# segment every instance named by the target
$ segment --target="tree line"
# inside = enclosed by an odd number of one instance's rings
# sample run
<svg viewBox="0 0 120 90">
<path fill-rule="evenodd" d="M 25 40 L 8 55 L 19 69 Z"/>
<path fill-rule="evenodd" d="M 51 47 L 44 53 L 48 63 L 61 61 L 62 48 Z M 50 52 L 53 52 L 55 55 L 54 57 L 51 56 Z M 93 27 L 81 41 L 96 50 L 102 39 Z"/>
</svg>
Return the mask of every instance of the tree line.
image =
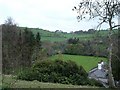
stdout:
<svg viewBox="0 0 120 90">
<path fill-rule="evenodd" d="M 3 73 L 7 73 L 7 74 L 16 72 L 15 71 L 15 66 L 18 70 L 19 67 L 19 69 L 23 67 L 30 67 L 34 61 L 38 56 L 37 57 L 37 52 L 38 54 L 41 48 L 41 38 L 39 33 L 36 34 L 38 35 L 34 35 L 31 30 L 30 32 L 26 27 L 24 30 L 20 30 L 16 24 L 15 25 L 10 17 L 6 22 L 6 23 L 2 25 L 2 65 Z"/>
</svg>

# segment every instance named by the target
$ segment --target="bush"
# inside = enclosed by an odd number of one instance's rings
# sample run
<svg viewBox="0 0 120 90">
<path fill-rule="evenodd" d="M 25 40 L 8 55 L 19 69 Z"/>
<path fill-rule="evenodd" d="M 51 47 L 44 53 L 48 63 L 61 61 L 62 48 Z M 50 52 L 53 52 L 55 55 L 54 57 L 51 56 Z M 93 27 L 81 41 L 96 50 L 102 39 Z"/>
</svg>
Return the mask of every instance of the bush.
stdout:
<svg viewBox="0 0 120 90">
<path fill-rule="evenodd" d="M 31 81 L 36 79 L 37 73 L 31 70 L 31 68 L 24 68 L 26 69 L 22 69 L 17 75 L 17 79 L 19 79 Z"/>
<path fill-rule="evenodd" d="M 87 78 L 87 74 L 85 70 L 84 70 L 82 66 L 78 66 L 75 62 L 71 61 L 66 61 L 66 62 L 61 60 L 57 60 L 55 61 L 40 61 L 40 62 L 33 65 L 32 68 L 28 69 L 28 68 L 21 71 L 20 72 L 17 76 L 18 79 L 26 80 L 30 81 L 33 80 L 37 80 L 41 82 L 50 82 L 55 83 L 70 84 L 77 85 L 75 84 L 80 85 L 99 85 L 99 83 L 94 82 L 96 81 L 90 80 Z"/>
<path fill-rule="evenodd" d="M 55 72 L 51 72 L 50 76 L 49 77 L 49 81 L 53 83 L 55 83 L 59 82 L 59 77 L 61 77 L 61 75 L 60 74 Z"/>
<path fill-rule="evenodd" d="M 103 85 L 101 83 L 94 79 L 88 79 L 88 83 L 86 84 L 93 86 L 98 86 L 103 87 Z"/>
<path fill-rule="evenodd" d="M 68 77 L 62 76 L 58 78 L 58 83 L 66 84 L 70 84 L 70 79 Z"/>
</svg>

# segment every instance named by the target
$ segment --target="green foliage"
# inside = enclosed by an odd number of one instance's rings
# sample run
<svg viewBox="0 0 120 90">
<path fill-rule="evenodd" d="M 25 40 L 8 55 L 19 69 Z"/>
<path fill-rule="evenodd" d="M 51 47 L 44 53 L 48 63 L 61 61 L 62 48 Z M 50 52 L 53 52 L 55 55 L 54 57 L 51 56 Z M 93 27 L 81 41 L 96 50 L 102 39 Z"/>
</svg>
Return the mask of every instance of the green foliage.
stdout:
<svg viewBox="0 0 120 90">
<path fill-rule="evenodd" d="M 68 43 L 71 44 L 77 44 L 79 42 L 79 38 L 70 38 L 69 40 L 68 38 Z"/>
<path fill-rule="evenodd" d="M 64 53 L 66 54 L 75 55 L 84 55 L 84 46 L 81 44 L 68 44 L 65 49 Z"/>
<path fill-rule="evenodd" d="M 67 40 L 71 38 L 75 38 L 73 37 L 80 38 L 78 39 L 83 41 L 92 40 L 94 36 L 96 33 L 96 32 L 102 35 L 103 37 L 108 35 L 108 30 L 105 30 L 95 31 L 95 33 L 91 33 L 87 31 L 80 31 L 83 33 L 75 33 L 78 31 L 76 31 L 73 33 L 58 32 L 58 33 L 47 31 L 49 30 L 45 30 L 37 28 L 27 28 L 35 34 L 35 35 L 39 32 L 41 36 L 41 41 L 45 41 L 56 42 L 62 42 Z M 21 27 L 21 29 L 24 29 L 24 27 Z M 116 33 L 116 30 L 115 31 Z"/>
<path fill-rule="evenodd" d="M 32 57 L 34 49 L 35 43 L 35 39 L 34 35 L 30 30 L 29 32 L 28 28 L 25 28 L 23 33 L 22 34 L 21 38 L 22 38 L 21 44 L 19 45 L 20 49 L 20 53 L 21 57 L 20 59 L 23 61 L 18 63 L 22 64 L 20 65 L 26 67 L 30 67 L 32 63 Z"/>
<path fill-rule="evenodd" d="M 82 66 L 78 66 L 75 62 L 71 61 L 66 61 L 66 62 L 61 60 L 57 60 L 53 61 L 45 60 L 47 61 L 41 61 L 37 63 L 36 62 L 30 70 L 27 70 L 27 69 L 19 73 L 20 74 L 16 77 L 19 79 L 31 81 L 32 80 L 37 80 L 41 82 L 46 82 L 59 83 L 66 84 L 81 85 L 90 85 L 91 82 L 88 81 L 87 74 L 85 70 L 84 70 Z"/>
<path fill-rule="evenodd" d="M 95 39 L 86 41 L 81 41 L 78 39 L 77 38 L 73 39 L 69 38 L 71 39 L 68 39 L 68 43 L 66 45 L 65 49 L 63 53 L 66 54 L 75 55 L 79 55 L 94 56 L 102 56 L 106 57 L 107 55 L 107 49 L 106 51 L 107 46 L 106 41 L 107 43 L 107 39 L 105 40 L 104 40 L 101 38 L 97 39 L 95 36 Z"/>
<path fill-rule="evenodd" d="M 24 77 L 24 80 L 29 80 L 30 81 L 34 80 L 34 74 L 36 74 L 32 71 L 31 70 L 30 68 L 25 68 L 20 71 L 19 72 L 17 76 L 17 80 L 19 77 L 19 79 L 23 79 Z"/>
<path fill-rule="evenodd" d="M 40 47 L 39 48 L 41 47 L 41 40 L 40 42 L 41 38 L 41 37 L 39 33 L 39 31 L 36 36 L 36 45 Z"/>
<path fill-rule="evenodd" d="M 103 85 L 99 82 L 93 79 L 88 79 L 88 82 L 87 83 L 92 86 L 98 86 L 102 87 Z"/>
<path fill-rule="evenodd" d="M 98 87 L 86 85 L 83 86 L 79 85 L 73 85 L 69 84 L 71 85 L 66 84 L 54 83 L 47 82 L 49 83 L 44 82 L 46 83 L 42 82 L 40 82 L 36 80 L 32 81 L 18 80 L 16 82 L 16 79 L 11 77 L 14 77 L 10 75 L 4 75 L 4 80 L 3 78 L 2 86 L 3 90 L 10 90 L 11 88 L 11 90 L 15 88 L 22 88 L 20 89 L 25 88 L 40 88 L 38 89 L 47 88 L 100 88 Z M 9 86 L 10 85 L 12 86 Z"/>
</svg>

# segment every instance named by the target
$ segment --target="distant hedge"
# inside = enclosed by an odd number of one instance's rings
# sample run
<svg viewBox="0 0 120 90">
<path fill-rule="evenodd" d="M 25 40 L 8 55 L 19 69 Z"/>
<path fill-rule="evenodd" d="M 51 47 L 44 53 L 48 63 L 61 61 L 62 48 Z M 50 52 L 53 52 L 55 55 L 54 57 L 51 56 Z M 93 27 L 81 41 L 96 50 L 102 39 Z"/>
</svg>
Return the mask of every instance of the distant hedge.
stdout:
<svg viewBox="0 0 120 90">
<path fill-rule="evenodd" d="M 66 84 L 81 85 L 95 85 L 102 86 L 101 84 L 95 81 L 90 82 L 92 81 L 90 80 L 89 80 L 87 76 L 88 76 L 86 71 L 84 70 L 82 66 L 78 66 L 75 62 L 71 61 L 67 61 L 57 60 L 53 61 L 48 60 L 44 61 L 40 61 L 40 62 L 33 65 L 30 69 L 28 68 L 21 71 L 19 73 L 17 76 L 18 79 L 26 80 L 30 81 L 35 80 L 37 80 L 41 82 L 46 82 L 59 83 Z"/>
</svg>

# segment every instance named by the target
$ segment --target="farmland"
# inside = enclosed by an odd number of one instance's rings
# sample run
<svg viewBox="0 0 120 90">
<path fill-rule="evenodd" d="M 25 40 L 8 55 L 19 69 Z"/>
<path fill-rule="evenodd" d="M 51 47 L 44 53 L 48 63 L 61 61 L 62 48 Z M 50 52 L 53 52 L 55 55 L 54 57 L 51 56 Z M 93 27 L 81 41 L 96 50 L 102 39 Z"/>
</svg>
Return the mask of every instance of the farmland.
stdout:
<svg viewBox="0 0 120 90">
<path fill-rule="evenodd" d="M 60 54 L 62 55 L 56 55 L 49 58 L 50 60 L 54 60 L 59 59 L 67 61 L 65 60 L 71 60 L 75 62 L 77 63 L 75 64 L 82 65 L 83 67 L 87 72 L 98 65 L 96 64 L 101 60 L 105 61 L 106 63 L 107 59 L 106 58 L 100 57 L 86 56 L 72 55 Z"/>
<path fill-rule="evenodd" d="M 108 32 L 108 30 L 105 30 L 97 31 L 93 34 L 89 33 L 85 33 L 77 34 L 73 33 L 61 32 L 54 32 L 42 29 L 36 28 L 27 28 L 35 34 L 33 35 L 36 35 L 38 31 L 40 33 L 41 37 L 41 41 L 46 41 L 55 42 L 59 42 L 64 41 L 70 38 L 74 38 L 75 37 L 80 39 L 81 40 L 91 40 L 92 39 L 99 34 L 101 36 L 107 36 Z M 21 27 L 22 30 L 26 29 L 24 28 L 26 27 Z M 116 33 L 116 30 L 115 31 Z"/>
</svg>

